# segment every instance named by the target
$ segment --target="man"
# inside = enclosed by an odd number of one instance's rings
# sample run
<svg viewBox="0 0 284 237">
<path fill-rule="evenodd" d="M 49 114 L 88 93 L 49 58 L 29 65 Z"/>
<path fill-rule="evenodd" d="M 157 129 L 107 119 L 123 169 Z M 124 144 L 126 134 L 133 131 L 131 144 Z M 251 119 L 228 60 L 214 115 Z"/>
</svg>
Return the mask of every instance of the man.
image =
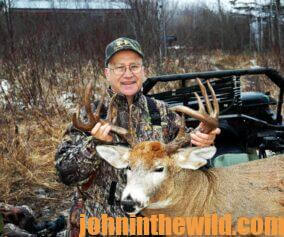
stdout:
<svg viewBox="0 0 284 237">
<path fill-rule="evenodd" d="M 108 214 L 108 216 L 123 216 L 124 214 L 121 210 L 119 204 L 119 200 L 125 179 L 122 170 L 116 170 L 98 157 L 95 149 L 97 144 L 108 143 L 118 144 L 127 142 L 114 133 L 110 132 L 111 128 L 109 124 L 102 125 L 101 123 L 97 123 L 89 133 L 83 132 L 71 126 L 66 131 L 63 141 L 59 146 L 56 155 L 56 168 L 62 182 L 68 185 L 76 185 L 78 190 L 70 216 L 70 236 L 79 236 L 79 217 L 81 212 L 89 216 L 95 216 L 100 217 L 101 214 Z M 142 94 L 142 85 L 145 75 L 143 64 L 143 54 L 140 46 L 138 42 L 134 40 L 126 38 L 119 38 L 110 43 L 106 48 L 105 55 L 105 75 L 110 85 L 103 109 L 107 109 L 111 98 L 115 92 L 119 95 L 115 97 L 114 106 L 116 109 L 116 123 L 114 124 L 127 129 L 129 125 L 129 120 L 134 125 L 135 131 L 133 135 L 137 141 L 154 140 L 158 140 L 167 143 L 174 139 L 180 126 L 180 117 L 175 113 L 169 110 L 165 103 L 147 97 Z M 192 144 L 199 146 L 208 146 L 214 143 L 216 134 L 220 134 L 220 129 L 218 128 L 209 134 L 204 134 L 197 132 L 191 134 Z M 92 107 L 96 107 L 96 102 Z M 199 126 L 203 126 L 202 122 Z"/>
</svg>

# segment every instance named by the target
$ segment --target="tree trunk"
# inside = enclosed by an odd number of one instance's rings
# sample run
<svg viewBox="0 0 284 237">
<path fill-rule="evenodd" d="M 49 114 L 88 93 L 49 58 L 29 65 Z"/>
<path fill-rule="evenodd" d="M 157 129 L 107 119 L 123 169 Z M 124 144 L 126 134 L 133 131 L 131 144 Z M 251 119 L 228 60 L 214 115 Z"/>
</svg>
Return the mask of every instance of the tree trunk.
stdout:
<svg viewBox="0 0 284 237">
<path fill-rule="evenodd" d="M 12 0 L 4 0 L 4 11 L 6 24 L 8 36 L 8 41 L 10 53 L 9 51 L 8 54 L 13 54 L 14 50 L 14 29 L 13 24 L 12 7 Z"/>
<path fill-rule="evenodd" d="M 218 1 L 218 8 L 219 14 L 220 26 L 224 25 L 224 15 L 220 0 L 216 0 Z M 221 44 L 221 49 L 224 49 L 224 27 L 220 27 Z"/>
<path fill-rule="evenodd" d="M 276 42 L 277 42 L 276 44 L 279 55 L 281 55 L 282 43 L 281 33 L 280 16 L 281 7 L 280 0 L 276 0 L 275 3 L 276 3 L 275 6 L 276 4 L 275 13 L 275 28 L 276 32 L 275 33 L 277 37 L 275 38 L 277 39 Z"/>
<path fill-rule="evenodd" d="M 271 0 L 270 3 L 270 11 L 269 20 L 269 24 L 270 40 L 270 45 L 273 46 L 275 45 L 274 29 L 273 24 L 273 0 Z"/>
</svg>

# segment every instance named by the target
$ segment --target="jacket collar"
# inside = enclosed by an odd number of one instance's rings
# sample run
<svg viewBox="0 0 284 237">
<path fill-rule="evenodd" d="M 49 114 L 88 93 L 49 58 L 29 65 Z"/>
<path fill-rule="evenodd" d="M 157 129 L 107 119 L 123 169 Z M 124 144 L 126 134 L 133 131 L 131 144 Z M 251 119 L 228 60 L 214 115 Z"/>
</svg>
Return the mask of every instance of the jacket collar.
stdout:
<svg viewBox="0 0 284 237">
<path fill-rule="evenodd" d="M 135 95 L 133 101 L 134 104 L 137 103 L 142 96 L 143 94 L 141 88 Z M 126 96 L 122 94 L 118 94 L 116 100 L 116 101 L 125 102 L 123 103 L 128 103 L 127 100 Z M 112 97 L 115 93 L 110 87 L 107 89 L 107 93 L 110 97 L 111 99 Z"/>
</svg>

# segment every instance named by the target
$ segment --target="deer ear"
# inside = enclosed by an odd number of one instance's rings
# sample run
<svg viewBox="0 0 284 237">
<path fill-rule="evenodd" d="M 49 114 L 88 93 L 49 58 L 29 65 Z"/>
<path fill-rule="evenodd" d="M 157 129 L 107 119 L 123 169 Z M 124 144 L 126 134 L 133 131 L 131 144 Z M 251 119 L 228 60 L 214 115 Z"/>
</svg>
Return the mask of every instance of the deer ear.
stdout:
<svg viewBox="0 0 284 237">
<path fill-rule="evenodd" d="M 207 164 L 207 159 L 211 159 L 214 155 L 216 152 L 216 147 L 212 146 L 208 147 L 200 148 L 196 148 L 188 147 L 190 148 L 180 149 L 179 151 L 175 156 L 175 160 L 177 165 L 182 168 L 195 170 Z"/>
<path fill-rule="evenodd" d="M 128 148 L 123 146 L 103 145 L 98 145 L 97 147 L 96 145 L 96 150 L 101 158 L 105 160 L 114 167 L 119 169 L 126 168 L 128 165 L 128 161 L 130 148 Z"/>
</svg>

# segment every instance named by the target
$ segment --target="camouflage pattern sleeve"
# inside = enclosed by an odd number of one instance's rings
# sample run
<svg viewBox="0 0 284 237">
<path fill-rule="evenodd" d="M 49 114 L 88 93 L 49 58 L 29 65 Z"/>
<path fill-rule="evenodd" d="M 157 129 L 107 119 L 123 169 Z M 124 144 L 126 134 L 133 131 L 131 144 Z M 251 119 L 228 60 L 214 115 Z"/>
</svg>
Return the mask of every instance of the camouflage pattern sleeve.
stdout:
<svg viewBox="0 0 284 237">
<path fill-rule="evenodd" d="M 91 174 L 97 170 L 102 160 L 96 155 L 96 145 L 106 143 L 95 138 L 88 132 L 84 132 L 75 128 L 73 125 L 69 125 L 67 129 L 64 134 L 62 141 L 59 145 L 56 152 L 55 157 L 55 165 L 57 173 L 61 181 L 62 182 L 67 185 L 80 185 L 86 182 L 88 178 Z M 86 113 L 83 107 L 80 112 L 80 116 L 81 120 L 85 122 L 87 120 Z M 113 135 L 113 143 L 117 143 L 121 141 L 118 136 Z"/>
<path fill-rule="evenodd" d="M 84 182 L 94 170 L 99 166 L 100 158 L 96 156 L 96 152 L 95 148 L 99 141 L 90 135 L 78 130 L 74 127 L 71 124 L 67 129 L 64 135 L 63 139 L 61 143 L 58 147 L 55 156 L 55 164 L 58 176 L 63 183 L 67 185 L 77 184 L 80 182 Z"/>
<path fill-rule="evenodd" d="M 168 143 L 173 140 L 176 136 L 178 132 L 180 125 L 181 120 L 179 115 L 176 113 L 170 110 L 168 106 L 164 102 L 159 100 L 155 100 L 156 105 L 159 110 L 161 118 L 161 123 L 163 135 L 163 139 L 165 143 Z"/>
<path fill-rule="evenodd" d="M 181 121 L 181 117 L 176 113 L 172 111 L 165 105 L 166 116 L 166 120 L 168 124 L 169 130 L 169 135 L 168 133 L 169 141 L 170 141 L 174 140 L 179 130 Z"/>
</svg>

